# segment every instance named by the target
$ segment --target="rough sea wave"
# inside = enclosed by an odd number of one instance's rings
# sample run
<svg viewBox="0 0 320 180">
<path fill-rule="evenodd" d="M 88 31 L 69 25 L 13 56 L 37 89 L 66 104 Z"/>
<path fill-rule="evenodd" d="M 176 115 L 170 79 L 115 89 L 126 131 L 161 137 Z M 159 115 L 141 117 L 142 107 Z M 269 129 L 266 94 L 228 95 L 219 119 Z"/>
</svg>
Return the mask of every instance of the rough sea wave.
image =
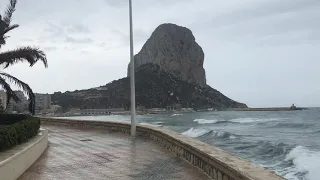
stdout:
<svg viewBox="0 0 320 180">
<path fill-rule="evenodd" d="M 301 123 L 297 123 L 283 122 L 278 122 L 280 123 L 276 123 L 271 126 L 268 127 L 271 128 L 293 128 L 297 129 L 295 128 L 301 129 L 308 128 L 314 126 L 314 124 Z"/>
<path fill-rule="evenodd" d="M 200 119 L 196 119 L 192 121 L 199 123 L 197 124 L 214 124 L 218 122 L 218 120 L 212 120 Z"/>
<path fill-rule="evenodd" d="M 190 129 L 182 133 L 184 135 L 191 137 L 198 137 L 202 136 L 211 132 L 211 130 L 204 129 L 198 128 L 190 128 Z"/>
<path fill-rule="evenodd" d="M 320 180 L 320 172 L 316 171 L 320 168 L 320 149 L 315 150 L 311 150 L 299 144 L 299 142 L 305 143 L 309 141 L 314 142 L 311 138 L 319 138 L 318 141 L 320 143 L 320 125 L 320 121 L 310 120 L 303 120 L 303 116 L 299 118 L 287 116 L 273 117 L 250 117 L 228 118 L 222 118 L 215 114 L 210 117 L 202 118 L 196 118 L 192 121 L 198 123 L 199 127 L 195 126 L 182 133 L 187 135 L 217 146 L 233 153 L 275 172 L 289 180 Z M 243 128 L 239 135 L 233 132 L 233 131 Z M 300 132 L 304 136 L 293 137 Z M 310 137 L 306 134 L 310 131 Z M 301 139 L 306 136 L 305 140 Z M 269 138 L 267 140 L 262 137 Z M 287 141 L 288 137 L 291 141 Z M 291 132 L 297 132 L 294 134 Z"/>
<path fill-rule="evenodd" d="M 289 168 L 287 168 L 284 177 L 288 179 L 289 180 L 296 180 L 300 179 L 307 180 L 319 180 L 320 178 L 320 171 L 319 173 L 320 165 L 320 151 L 313 151 L 309 149 L 302 146 L 298 146 L 294 148 L 286 155 L 285 161 L 293 162 L 293 166 Z"/>
<path fill-rule="evenodd" d="M 188 130 L 181 133 L 183 134 L 190 137 L 198 137 L 207 136 L 216 138 L 227 139 L 233 139 L 237 138 L 238 135 L 233 134 L 228 132 L 222 131 L 216 131 L 208 129 L 200 128 L 193 128 L 193 127 Z"/>
<path fill-rule="evenodd" d="M 257 123 L 262 124 L 268 122 L 280 120 L 284 120 L 281 118 L 266 119 L 256 118 L 236 118 L 234 119 L 226 120 L 208 119 L 194 119 L 193 122 L 197 122 L 199 124 L 208 124 L 225 123 L 239 123 L 244 124 Z"/>
<path fill-rule="evenodd" d="M 269 141 L 265 141 L 261 140 L 256 142 L 246 142 L 234 143 L 234 151 L 245 153 L 247 158 L 268 169 L 273 170 L 284 177 L 289 180 L 319 180 L 320 174 L 317 169 L 320 169 L 320 152 L 311 151 L 301 146 L 293 147 L 287 144 L 283 143 L 277 143 L 275 144 Z M 211 137 L 216 140 L 235 140 L 242 137 L 239 135 L 224 131 L 216 131 L 208 129 L 200 128 L 195 128 L 193 127 L 183 133 L 181 133 L 190 137 L 207 139 Z M 261 163 L 264 161 L 265 165 Z"/>
</svg>

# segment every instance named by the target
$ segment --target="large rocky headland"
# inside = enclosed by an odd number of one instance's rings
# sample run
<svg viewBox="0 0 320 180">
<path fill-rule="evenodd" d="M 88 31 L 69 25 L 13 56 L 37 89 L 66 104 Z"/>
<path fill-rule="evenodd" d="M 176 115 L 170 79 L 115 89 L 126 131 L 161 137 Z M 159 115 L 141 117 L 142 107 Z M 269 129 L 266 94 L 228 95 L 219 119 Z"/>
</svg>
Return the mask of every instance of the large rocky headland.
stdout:
<svg viewBox="0 0 320 180">
<path fill-rule="evenodd" d="M 139 52 L 134 58 L 135 65 L 136 95 L 136 105 L 148 108 L 164 108 L 178 104 L 183 107 L 196 109 L 213 108 L 220 110 L 230 108 L 246 108 L 246 105 L 233 100 L 227 97 L 215 89 L 206 84 L 206 79 L 205 70 L 203 67 L 204 57 L 204 53 L 202 49 L 196 41 L 192 33 L 188 28 L 172 24 L 160 24 L 155 30 Z M 95 88 L 70 92 L 68 91 L 64 93 L 57 92 L 52 95 L 52 103 L 62 106 L 65 112 L 72 108 L 90 109 L 113 108 L 121 108 L 130 109 L 130 90 L 129 63 L 127 77 L 113 81 L 105 85 Z"/>
</svg>

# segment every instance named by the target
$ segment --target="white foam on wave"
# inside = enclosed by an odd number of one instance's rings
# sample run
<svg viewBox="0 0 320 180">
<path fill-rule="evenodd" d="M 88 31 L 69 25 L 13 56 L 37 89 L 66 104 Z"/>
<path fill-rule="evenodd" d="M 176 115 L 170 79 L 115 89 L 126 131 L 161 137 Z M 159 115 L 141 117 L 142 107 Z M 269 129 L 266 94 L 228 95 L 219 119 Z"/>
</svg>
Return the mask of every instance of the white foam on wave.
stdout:
<svg viewBox="0 0 320 180">
<path fill-rule="evenodd" d="M 200 119 L 196 119 L 192 121 L 197 122 L 199 123 L 197 124 L 214 124 L 218 122 L 218 120 L 212 120 Z"/>
<path fill-rule="evenodd" d="M 285 159 L 285 161 L 292 161 L 294 165 L 294 167 L 288 170 L 288 174 L 287 172 L 285 176 L 288 180 L 294 180 L 299 179 L 296 174 L 299 173 L 306 174 L 306 180 L 319 180 L 320 174 L 319 170 L 320 168 L 320 152 L 312 151 L 306 148 L 301 146 L 297 146 L 289 152 Z"/>
<path fill-rule="evenodd" d="M 214 120 L 200 119 L 194 119 L 193 121 L 198 123 L 199 124 L 215 124 L 221 122 L 226 122 L 241 123 L 245 124 L 246 123 L 255 123 L 262 122 L 275 121 L 284 119 L 282 118 L 271 118 L 267 119 L 255 118 L 235 118 L 237 119 L 225 120 L 216 120 L 212 119 Z"/>
<path fill-rule="evenodd" d="M 249 123 L 262 122 L 275 121 L 279 120 L 283 120 L 283 118 L 271 118 L 267 119 L 255 118 L 238 118 L 229 120 L 230 122 L 239 123 Z"/>
<path fill-rule="evenodd" d="M 184 135 L 191 137 L 199 137 L 209 133 L 212 132 L 212 130 L 208 129 L 198 128 L 193 128 L 193 127 L 188 130 L 182 133 Z M 213 135 L 213 137 L 219 138 L 230 139 L 234 139 L 238 138 L 234 135 L 224 131 L 213 131 Z"/>
<path fill-rule="evenodd" d="M 237 137 L 228 132 L 222 131 L 214 131 L 214 136 L 220 138 L 232 139 L 236 139 Z"/>
<path fill-rule="evenodd" d="M 173 114 L 170 116 L 181 116 L 183 114 Z"/>
<path fill-rule="evenodd" d="M 164 125 L 162 124 L 157 124 L 143 123 L 143 122 L 138 124 L 143 125 L 145 125 L 158 127 L 162 127 Z"/>
<path fill-rule="evenodd" d="M 238 137 L 236 137 L 232 135 L 231 134 L 230 139 L 236 139 Z"/>
<path fill-rule="evenodd" d="M 211 130 L 204 129 L 198 128 L 190 128 L 190 129 L 182 133 L 184 135 L 191 137 L 199 137 L 210 132 Z"/>
</svg>

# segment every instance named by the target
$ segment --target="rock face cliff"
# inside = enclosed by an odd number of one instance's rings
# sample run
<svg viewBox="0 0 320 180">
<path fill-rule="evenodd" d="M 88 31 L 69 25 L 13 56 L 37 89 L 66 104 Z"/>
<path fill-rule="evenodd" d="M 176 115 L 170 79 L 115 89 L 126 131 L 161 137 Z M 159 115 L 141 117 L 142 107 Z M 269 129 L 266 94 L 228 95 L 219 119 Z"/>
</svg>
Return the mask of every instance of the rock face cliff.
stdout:
<svg viewBox="0 0 320 180">
<path fill-rule="evenodd" d="M 247 107 L 246 105 L 235 101 L 227 97 L 218 91 L 206 84 L 205 71 L 203 67 L 204 58 L 204 54 L 201 47 L 196 43 L 191 31 L 187 28 L 171 24 L 163 24 L 158 26 L 144 45 L 141 50 L 135 57 L 135 75 L 136 97 L 136 106 L 143 106 L 147 108 L 165 108 L 168 106 L 179 104 L 183 107 L 196 109 L 213 108 L 221 110 L 228 108 L 242 108 Z M 130 78 L 126 77 L 112 82 L 98 88 L 63 93 L 59 92 L 52 95 L 52 103 L 62 106 L 65 112 L 72 108 L 92 109 L 111 108 L 121 108 L 130 109 Z"/>
<path fill-rule="evenodd" d="M 175 77 L 184 81 L 197 84 L 201 86 L 205 86 L 206 82 L 205 71 L 203 67 L 204 57 L 204 53 L 201 47 L 197 43 L 192 33 L 188 28 L 180 26 L 173 24 L 163 24 L 158 26 L 147 41 L 143 46 L 140 52 L 134 57 L 135 65 L 135 70 L 139 67 L 144 64 L 148 64 L 149 63 L 158 65 L 160 68 L 162 70 L 169 73 Z M 128 68 L 128 72 L 127 76 L 130 77 L 130 62 Z"/>
</svg>

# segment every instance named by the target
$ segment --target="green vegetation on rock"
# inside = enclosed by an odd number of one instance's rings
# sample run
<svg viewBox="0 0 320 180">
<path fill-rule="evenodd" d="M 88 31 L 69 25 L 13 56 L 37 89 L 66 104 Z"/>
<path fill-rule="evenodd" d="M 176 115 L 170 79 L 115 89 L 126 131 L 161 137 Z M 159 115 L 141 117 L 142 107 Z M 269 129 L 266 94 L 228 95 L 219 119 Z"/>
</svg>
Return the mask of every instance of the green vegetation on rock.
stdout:
<svg viewBox="0 0 320 180">
<path fill-rule="evenodd" d="M 207 85 L 203 87 L 196 84 L 186 82 L 160 69 L 158 65 L 152 64 L 145 64 L 138 67 L 135 75 L 136 83 L 136 106 L 144 106 L 147 108 L 164 108 L 176 104 L 180 104 L 184 107 L 188 107 L 196 109 L 210 108 L 221 109 L 230 108 L 247 107 L 246 105 L 232 100 L 216 90 Z M 63 107 L 64 111 L 67 111 L 72 108 L 81 108 L 85 109 L 98 108 L 122 108 L 130 109 L 130 78 L 122 78 L 100 87 L 102 90 L 92 89 L 61 93 L 54 93 L 52 96 L 52 102 Z"/>
</svg>

